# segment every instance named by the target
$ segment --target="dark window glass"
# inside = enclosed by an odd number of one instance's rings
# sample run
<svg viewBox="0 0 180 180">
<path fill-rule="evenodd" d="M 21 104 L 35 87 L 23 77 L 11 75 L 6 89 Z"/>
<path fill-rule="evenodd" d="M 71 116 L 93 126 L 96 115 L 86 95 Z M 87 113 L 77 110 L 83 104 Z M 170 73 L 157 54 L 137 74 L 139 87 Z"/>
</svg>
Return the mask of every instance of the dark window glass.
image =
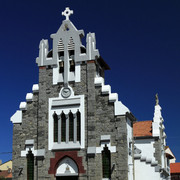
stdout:
<svg viewBox="0 0 180 180">
<path fill-rule="evenodd" d="M 102 152 L 102 164 L 103 170 L 102 168 L 103 172 L 103 178 L 109 178 L 110 180 L 111 176 L 111 158 L 110 151 L 109 151 L 107 146 L 105 144 L 104 150 Z"/>
<path fill-rule="evenodd" d="M 81 137 L 81 114 L 78 109 L 77 116 L 77 141 L 80 141 Z"/>
<path fill-rule="evenodd" d="M 29 150 L 27 156 L 26 154 L 27 162 L 27 180 L 34 180 L 34 155 L 33 155 L 31 150 Z"/>
<path fill-rule="evenodd" d="M 74 139 L 74 120 L 72 112 L 70 112 L 69 115 L 69 141 L 73 141 Z"/>
<path fill-rule="evenodd" d="M 63 73 L 64 71 L 64 61 L 60 61 L 59 64 L 59 73 Z"/>
<path fill-rule="evenodd" d="M 58 117 L 56 113 L 54 112 L 53 116 L 54 122 L 54 142 L 58 142 Z"/>
<path fill-rule="evenodd" d="M 58 52 L 59 59 L 62 60 L 64 57 L 64 51 L 59 51 L 61 52 Z"/>
<path fill-rule="evenodd" d="M 61 118 L 61 141 L 64 142 L 66 141 L 66 117 L 64 113 L 62 111 Z"/>
<path fill-rule="evenodd" d="M 70 63 L 70 72 L 74 72 L 75 70 L 75 64 L 74 60 L 71 60 Z"/>
</svg>

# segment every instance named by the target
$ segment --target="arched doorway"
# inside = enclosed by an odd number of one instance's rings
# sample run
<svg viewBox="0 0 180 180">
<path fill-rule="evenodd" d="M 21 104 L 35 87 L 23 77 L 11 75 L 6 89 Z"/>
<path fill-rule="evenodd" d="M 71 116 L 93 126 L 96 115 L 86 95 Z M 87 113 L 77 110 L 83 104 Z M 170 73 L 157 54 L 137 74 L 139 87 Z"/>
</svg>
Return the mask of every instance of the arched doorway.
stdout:
<svg viewBox="0 0 180 180">
<path fill-rule="evenodd" d="M 56 180 L 78 180 L 78 168 L 76 164 L 71 158 L 67 157 L 63 158 L 59 163 L 56 171 Z"/>
</svg>

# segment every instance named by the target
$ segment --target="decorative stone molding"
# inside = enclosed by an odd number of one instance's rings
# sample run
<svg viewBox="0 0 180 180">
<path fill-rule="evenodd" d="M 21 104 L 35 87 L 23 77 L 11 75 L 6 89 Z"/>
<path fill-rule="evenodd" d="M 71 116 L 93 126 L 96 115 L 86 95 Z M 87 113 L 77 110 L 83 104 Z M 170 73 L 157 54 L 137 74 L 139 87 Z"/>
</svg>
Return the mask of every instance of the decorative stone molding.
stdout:
<svg viewBox="0 0 180 180">
<path fill-rule="evenodd" d="M 17 110 L 16 112 L 10 119 L 13 124 L 21 124 L 22 122 L 22 111 L 21 110 Z"/>
<path fill-rule="evenodd" d="M 29 153 L 28 152 L 30 148 L 35 157 L 44 158 L 45 156 L 45 149 L 41 149 L 35 150 L 34 147 L 34 140 L 32 139 L 30 140 L 26 140 L 25 143 L 25 150 L 23 151 L 21 151 L 21 157 L 27 157 L 25 156 Z"/>
<path fill-rule="evenodd" d="M 48 149 L 51 150 L 70 149 L 80 149 L 85 147 L 85 127 L 84 102 L 84 95 L 81 95 L 75 96 L 72 88 L 69 86 L 68 88 L 70 89 L 71 93 L 69 97 L 68 98 L 64 98 L 62 95 L 63 88 L 60 90 L 59 97 L 53 98 L 49 98 L 49 117 L 48 122 L 49 120 L 48 135 Z M 62 112 L 66 115 L 68 115 L 70 111 L 75 115 L 77 113 L 77 109 L 80 112 L 81 116 L 81 138 L 79 142 L 78 140 L 77 142 L 76 137 L 73 142 L 68 140 L 69 132 L 68 128 L 66 130 L 66 142 L 61 142 L 61 138 L 59 135 L 58 140 L 58 142 L 54 142 L 54 123 L 53 115 L 55 111 L 59 116 Z M 68 127 L 69 119 L 67 118 L 66 124 L 67 126 Z M 76 128 L 74 128 L 75 137 L 77 133 Z M 76 121 L 76 118 L 74 118 L 74 125 Z"/>
<path fill-rule="evenodd" d="M 87 150 L 87 154 L 91 155 L 92 153 L 92 155 L 95 154 L 96 154 L 96 147 L 88 147 Z"/>
<path fill-rule="evenodd" d="M 31 93 L 27 93 L 26 98 L 27 103 L 28 102 L 32 102 L 33 100 L 33 94 Z"/>
<path fill-rule="evenodd" d="M 150 166 L 157 166 L 158 164 L 158 162 L 156 161 L 154 161 L 150 158 L 146 158 L 148 157 L 143 156 L 140 154 L 134 154 L 134 159 L 136 160 L 140 159 L 138 160 L 143 161 L 147 163 L 148 165 L 148 163 L 152 165 Z"/>
<path fill-rule="evenodd" d="M 111 144 L 110 135 L 101 135 L 101 139 L 100 144 L 101 146 L 100 147 L 96 147 L 96 153 L 101 153 L 102 152 L 104 147 L 105 147 L 106 144 L 111 153 L 115 153 L 116 151 L 116 146 L 111 146 Z"/>
<path fill-rule="evenodd" d="M 120 101 L 118 101 L 118 94 L 116 93 L 111 93 L 111 86 L 109 85 L 104 85 L 104 79 L 101 77 L 95 77 L 94 82 L 95 86 L 97 87 L 101 87 L 101 91 L 103 95 L 109 95 L 109 102 L 114 103 L 114 112 L 115 116 L 120 115 L 125 115 L 127 112 L 130 113 L 130 110 Z"/>
<path fill-rule="evenodd" d="M 63 151 L 59 152 L 55 152 L 55 157 L 50 159 L 50 167 L 48 172 L 49 174 L 53 174 L 56 175 L 56 171 L 59 165 L 59 164 L 63 158 L 69 157 L 70 158 L 77 164 L 78 168 L 78 173 L 81 174 L 85 173 L 85 171 L 82 161 L 82 157 L 79 157 L 78 155 L 78 151 Z"/>
<path fill-rule="evenodd" d="M 13 124 L 17 124 L 22 123 L 22 111 L 26 111 L 27 109 L 27 103 L 28 102 L 30 102 L 34 101 L 33 100 L 33 94 L 34 93 L 38 93 L 39 91 L 39 86 L 38 84 L 34 84 L 32 88 L 32 91 L 34 92 L 32 93 L 27 93 L 26 96 L 26 102 L 21 102 L 19 106 L 19 109 L 21 110 L 17 110 L 15 114 L 13 116 L 12 115 L 10 119 Z"/>
<path fill-rule="evenodd" d="M 62 159 L 59 163 L 58 167 L 56 171 L 56 177 L 59 176 L 78 176 L 79 172 L 78 174 L 78 168 L 76 164 L 71 158 L 67 157 L 66 157 Z"/>
<path fill-rule="evenodd" d="M 116 146 L 111 146 L 111 144 L 110 140 L 111 142 L 110 137 L 112 136 L 108 135 L 101 135 L 101 139 L 100 144 L 102 146 L 98 147 L 88 147 L 87 150 L 87 154 L 90 155 L 95 155 L 97 153 L 101 153 L 103 150 L 105 146 L 106 144 L 111 153 L 115 153 L 116 151 Z"/>
<path fill-rule="evenodd" d="M 34 84 L 32 88 L 33 93 L 38 93 L 39 91 L 39 85 L 38 84 Z"/>
<path fill-rule="evenodd" d="M 27 110 L 27 103 L 25 102 L 21 102 L 19 106 L 20 110 L 23 110 L 21 111 Z"/>
</svg>

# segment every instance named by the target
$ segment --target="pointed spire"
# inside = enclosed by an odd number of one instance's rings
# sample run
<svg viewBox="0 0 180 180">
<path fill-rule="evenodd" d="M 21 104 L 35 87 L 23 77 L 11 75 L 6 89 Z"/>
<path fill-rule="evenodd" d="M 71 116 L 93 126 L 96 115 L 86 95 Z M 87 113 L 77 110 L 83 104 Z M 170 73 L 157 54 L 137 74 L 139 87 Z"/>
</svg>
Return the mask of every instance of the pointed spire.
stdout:
<svg viewBox="0 0 180 180">
<path fill-rule="evenodd" d="M 157 92 L 155 96 L 156 105 L 159 105 L 159 101 L 158 94 Z"/>
<path fill-rule="evenodd" d="M 154 114 L 152 128 L 153 136 L 160 136 L 160 132 L 159 127 L 160 129 L 161 124 L 163 121 L 163 119 L 161 113 L 161 108 L 159 104 L 159 101 L 158 94 L 155 95 L 156 104 L 154 110 Z"/>
</svg>

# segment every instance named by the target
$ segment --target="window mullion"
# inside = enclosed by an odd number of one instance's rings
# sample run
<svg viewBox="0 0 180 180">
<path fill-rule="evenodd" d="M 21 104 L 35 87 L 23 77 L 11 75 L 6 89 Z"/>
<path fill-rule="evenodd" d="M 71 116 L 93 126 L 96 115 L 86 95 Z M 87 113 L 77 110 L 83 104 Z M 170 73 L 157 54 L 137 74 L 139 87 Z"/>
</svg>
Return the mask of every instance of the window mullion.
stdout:
<svg viewBox="0 0 180 180">
<path fill-rule="evenodd" d="M 77 141 L 77 114 L 75 114 L 77 113 L 73 114 L 74 124 L 73 123 L 74 129 L 74 143 L 78 142 Z"/>
<path fill-rule="evenodd" d="M 61 116 L 58 116 L 58 143 L 61 143 Z"/>
<path fill-rule="evenodd" d="M 66 143 L 69 143 L 69 115 L 67 114 L 65 115 L 66 119 Z"/>
</svg>

